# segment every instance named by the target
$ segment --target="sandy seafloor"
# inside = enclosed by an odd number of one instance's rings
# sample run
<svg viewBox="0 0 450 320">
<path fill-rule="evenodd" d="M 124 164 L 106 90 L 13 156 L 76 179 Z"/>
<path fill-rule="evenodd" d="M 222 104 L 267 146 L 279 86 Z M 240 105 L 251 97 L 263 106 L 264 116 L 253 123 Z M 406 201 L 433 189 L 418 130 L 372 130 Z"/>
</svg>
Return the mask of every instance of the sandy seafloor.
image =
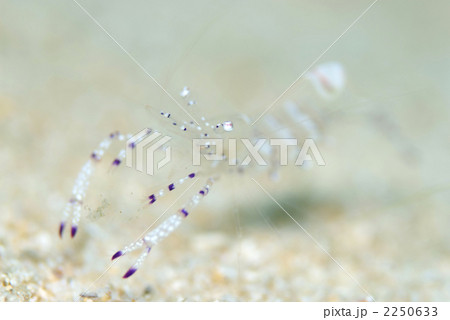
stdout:
<svg viewBox="0 0 450 320">
<path fill-rule="evenodd" d="M 144 197 L 188 170 L 179 162 L 152 178 L 127 167 L 110 173 L 107 165 L 98 168 L 85 203 L 82 223 L 75 239 L 59 239 L 57 233 L 61 213 L 79 169 L 100 140 L 114 130 L 137 132 L 151 124 L 166 129 L 162 120 L 150 117 L 149 109 L 166 109 L 185 117 L 176 106 L 73 1 L 43 1 L 0 1 L 0 301 L 365 301 L 370 294 L 378 301 L 448 301 L 450 297 L 449 168 L 449 121 L 450 87 L 449 4 L 445 1 L 379 1 L 319 61 L 340 61 L 347 69 L 348 87 L 345 98 L 336 105 L 324 125 L 326 142 L 321 150 L 328 165 L 306 171 L 295 168 L 283 168 L 279 183 L 270 182 L 263 173 L 247 173 L 241 176 L 224 173 L 210 194 L 173 235 L 153 249 L 140 271 L 125 281 L 121 277 L 137 256 L 126 256 L 111 266 L 110 255 L 137 238 L 175 200 L 170 198 L 151 208 L 142 207 Z M 247 2 L 213 1 L 132 1 L 128 2 L 78 1 L 175 97 L 184 84 L 194 89 L 200 110 L 209 118 L 221 119 L 238 111 L 258 115 L 271 102 L 370 5 L 370 1 L 251 1 Z M 322 249 L 251 181 L 256 178 L 322 247 Z M 303 86 L 295 86 L 286 98 L 301 99 Z M 323 250 L 339 262 L 344 272 Z"/>
</svg>

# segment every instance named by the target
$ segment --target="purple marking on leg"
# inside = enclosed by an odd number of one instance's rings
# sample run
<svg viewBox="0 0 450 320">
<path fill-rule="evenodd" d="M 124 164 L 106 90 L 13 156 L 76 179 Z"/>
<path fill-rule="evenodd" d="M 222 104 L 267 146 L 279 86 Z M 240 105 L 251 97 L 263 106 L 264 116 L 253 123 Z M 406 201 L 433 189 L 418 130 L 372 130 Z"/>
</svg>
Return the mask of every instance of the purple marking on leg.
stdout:
<svg viewBox="0 0 450 320">
<path fill-rule="evenodd" d="M 190 173 L 188 177 L 190 178 L 194 178 L 195 177 L 195 173 L 191 173 L 191 175 Z"/>
<path fill-rule="evenodd" d="M 123 255 L 123 252 L 121 251 L 116 252 L 112 257 L 111 260 L 114 260 Z"/>
<path fill-rule="evenodd" d="M 151 199 L 155 199 L 155 195 L 153 194 L 148 197 L 151 201 Z"/>
<path fill-rule="evenodd" d="M 133 275 L 137 270 L 136 268 L 132 267 L 123 275 L 123 277 L 121 278 L 125 279 Z"/>
<path fill-rule="evenodd" d="M 119 132 L 117 131 L 115 132 L 114 132 L 110 134 L 110 138 L 112 139 L 119 135 Z"/>
<path fill-rule="evenodd" d="M 61 222 L 59 230 L 59 235 L 61 239 L 62 237 L 65 226 L 65 223 L 63 222 Z"/>
<path fill-rule="evenodd" d="M 116 166 L 120 165 L 121 161 L 121 160 L 116 158 L 113 162 L 112 165 Z"/>
<path fill-rule="evenodd" d="M 156 200 L 157 199 L 154 198 L 150 199 L 149 204 L 153 204 Z"/>
<path fill-rule="evenodd" d="M 72 226 L 71 229 L 71 237 L 74 238 L 77 232 L 77 228 L 78 230 L 77 226 Z"/>
<path fill-rule="evenodd" d="M 169 191 L 171 191 L 175 189 L 175 187 L 173 183 L 168 186 Z"/>
<path fill-rule="evenodd" d="M 100 160 L 99 156 L 94 152 L 91 154 L 91 158 L 95 160 Z"/>
<path fill-rule="evenodd" d="M 136 145 L 135 142 L 131 142 L 129 145 L 130 148 L 133 149 L 134 149 Z"/>
<path fill-rule="evenodd" d="M 205 193 L 202 189 L 201 191 L 200 189 L 199 194 L 204 195 L 205 195 Z"/>
<path fill-rule="evenodd" d="M 181 208 L 181 213 L 185 216 L 183 217 L 187 217 L 189 213 L 183 208 L 182 210 Z"/>
</svg>

